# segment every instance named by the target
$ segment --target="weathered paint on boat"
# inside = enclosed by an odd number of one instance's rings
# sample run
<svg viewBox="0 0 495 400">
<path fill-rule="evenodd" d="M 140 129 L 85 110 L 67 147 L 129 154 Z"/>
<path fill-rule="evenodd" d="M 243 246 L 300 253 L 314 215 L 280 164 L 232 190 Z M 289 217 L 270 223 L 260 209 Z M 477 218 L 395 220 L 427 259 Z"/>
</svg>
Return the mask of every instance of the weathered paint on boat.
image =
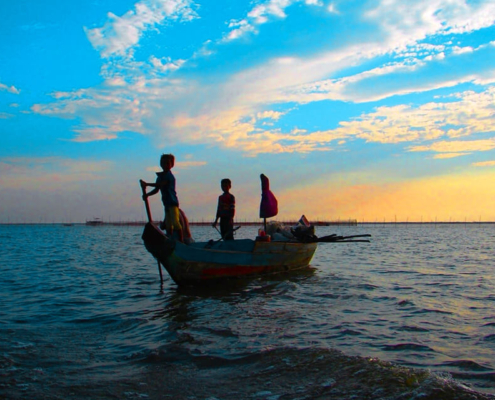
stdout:
<svg viewBox="0 0 495 400">
<path fill-rule="evenodd" d="M 317 247 L 317 243 L 283 242 L 269 242 L 244 239 L 231 241 L 201 242 L 188 245 L 171 240 L 152 224 L 147 224 L 143 233 L 143 240 L 147 249 L 165 268 L 174 281 L 179 285 L 191 285 L 210 282 L 290 271 L 308 267 Z"/>
</svg>

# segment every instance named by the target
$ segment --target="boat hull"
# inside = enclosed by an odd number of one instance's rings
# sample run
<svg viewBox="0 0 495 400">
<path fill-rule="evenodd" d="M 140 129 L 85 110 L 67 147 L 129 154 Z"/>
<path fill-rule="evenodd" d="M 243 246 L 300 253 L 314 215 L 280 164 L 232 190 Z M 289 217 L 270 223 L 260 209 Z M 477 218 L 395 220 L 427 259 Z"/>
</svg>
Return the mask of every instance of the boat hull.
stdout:
<svg viewBox="0 0 495 400">
<path fill-rule="evenodd" d="M 143 234 L 143 240 L 147 249 L 165 268 L 174 281 L 179 285 L 192 285 L 219 282 L 231 279 L 238 279 L 297 270 L 308 267 L 317 248 L 317 243 L 283 242 L 268 242 L 245 239 L 230 241 L 205 242 L 188 245 L 170 240 L 157 228 L 151 224 L 147 224 Z"/>
</svg>

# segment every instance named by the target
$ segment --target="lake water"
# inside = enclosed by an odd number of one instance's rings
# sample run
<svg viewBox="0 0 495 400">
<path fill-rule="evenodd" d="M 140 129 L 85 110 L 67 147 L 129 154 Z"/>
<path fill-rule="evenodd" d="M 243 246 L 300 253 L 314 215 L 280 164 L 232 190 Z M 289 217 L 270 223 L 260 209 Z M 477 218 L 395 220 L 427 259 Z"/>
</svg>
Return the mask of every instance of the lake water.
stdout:
<svg viewBox="0 0 495 400">
<path fill-rule="evenodd" d="M 363 225 L 351 227 L 317 227 L 316 235 L 371 233 L 371 243 L 320 244 L 309 270 L 245 281 L 213 289 L 179 289 L 167 274 L 161 288 L 156 262 L 141 243 L 142 227 L 35 225 L 0 225 L 0 398 L 11 399 L 336 399 L 495 399 L 495 224 L 423 225 Z M 210 227 L 191 227 L 196 240 L 218 239 L 218 233 Z M 254 237 L 258 227 L 241 227 L 237 238 Z"/>
</svg>

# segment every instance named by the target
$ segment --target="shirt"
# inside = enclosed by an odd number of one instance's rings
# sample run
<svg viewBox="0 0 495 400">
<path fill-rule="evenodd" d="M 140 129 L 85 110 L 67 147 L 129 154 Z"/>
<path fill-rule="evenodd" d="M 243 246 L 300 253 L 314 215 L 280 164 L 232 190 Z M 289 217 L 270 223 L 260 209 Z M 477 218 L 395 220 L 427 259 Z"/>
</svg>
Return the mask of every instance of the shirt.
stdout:
<svg viewBox="0 0 495 400">
<path fill-rule="evenodd" d="M 179 202 L 177 196 L 175 188 L 176 186 L 176 181 L 174 176 L 170 170 L 168 171 L 164 171 L 155 173 L 157 174 L 156 184 L 166 181 L 167 183 L 160 187 L 162 197 L 162 201 L 165 207 L 174 206 L 179 206 Z"/>
<path fill-rule="evenodd" d="M 233 218 L 235 214 L 235 197 L 229 193 L 225 193 L 220 196 L 218 200 L 217 217 L 224 218 Z"/>
</svg>

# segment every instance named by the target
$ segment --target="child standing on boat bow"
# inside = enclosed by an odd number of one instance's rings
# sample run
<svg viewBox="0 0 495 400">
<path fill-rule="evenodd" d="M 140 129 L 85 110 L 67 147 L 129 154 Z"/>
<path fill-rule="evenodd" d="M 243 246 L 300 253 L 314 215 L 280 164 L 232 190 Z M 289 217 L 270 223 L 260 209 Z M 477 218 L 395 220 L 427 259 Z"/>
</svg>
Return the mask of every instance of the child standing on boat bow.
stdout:
<svg viewBox="0 0 495 400">
<path fill-rule="evenodd" d="M 176 181 L 174 176 L 171 171 L 175 163 L 175 157 L 171 154 L 163 154 L 160 159 L 160 165 L 163 170 L 162 172 L 157 172 L 156 182 L 154 184 L 146 182 L 142 180 L 140 182 L 142 187 L 146 188 L 147 186 L 154 187 L 154 189 L 143 195 L 143 200 L 150 196 L 154 195 L 160 191 L 162 196 L 162 201 L 164 205 L 165 213 L 165 219 L 160 225 L 161 229 L 166 228 L 167 233 L 172 237 L 174 230 L 178 233 L 179 241 L 183 243 L 183 230 L 180 222 L 179 203 L 175 187 L 176 187 Z"/>
<path fill-rule="evenodd" d="M 219 195 L 218 204 L 216 218 L 212 225 L 215 228 L 219 218 L 220 220 L 220 230 L 223 240 L 234 240 L 234 229 L 235 203 L 235 198 L 230 192 L 231 187 L 231 183 L 230 179 L 222 179 L 221 184 L 221 188 L 224 193 L 220 197 Z"/>
</svg>

